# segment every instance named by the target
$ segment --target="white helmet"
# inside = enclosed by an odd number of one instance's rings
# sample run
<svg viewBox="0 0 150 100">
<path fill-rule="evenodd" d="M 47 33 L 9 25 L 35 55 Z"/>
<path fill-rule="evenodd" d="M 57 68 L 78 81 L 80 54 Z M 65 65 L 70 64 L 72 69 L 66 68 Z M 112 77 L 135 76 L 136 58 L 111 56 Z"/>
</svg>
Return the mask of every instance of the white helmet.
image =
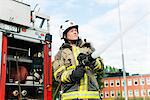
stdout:
<svg viewBox="0 0 150 100">
<path fill-rule="evenodd" d="M 64 38 L 64 34 L 70 30 L 70 28 L 71 28 L 75 27 L 78 31 L 78 25 L 76 25 L 73 21 L 67 20 L 63 23 L 64 24 L 60 26 L 60 35 L 63 40 Z"/>
</svg>

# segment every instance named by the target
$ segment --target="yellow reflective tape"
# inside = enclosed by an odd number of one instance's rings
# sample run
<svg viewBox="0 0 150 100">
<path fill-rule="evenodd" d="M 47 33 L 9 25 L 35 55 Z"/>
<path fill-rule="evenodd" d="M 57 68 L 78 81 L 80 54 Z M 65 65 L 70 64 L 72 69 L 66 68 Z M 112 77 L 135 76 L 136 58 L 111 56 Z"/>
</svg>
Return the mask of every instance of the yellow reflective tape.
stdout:
<svg viewBox="0 0 150 100">
<path fill-rule="evenodd" d="M 83 91 L 85 89 L 83 87 L 84 83 L 84 79 L 83 78 L 80 80 L 79 91 Z"/>
<path fill-rule="evenodd" d="M 84 74 L 84 81 L 85 79 L 84 84 L 84 91 L 88 91 L 87 87 L 88 89 L 88 79 L 87 74 Z"/>
<path fill-rule="evenodd" d="M 75 58 L 76 64 L 77 66 L 78 63 L 77 58 L 77 54 L 76 47 L 74 46 L 72 46 L 73 53 Z"/>
<path fill-rule="evenodd" d="M 69 82 L 69 81 L 66 76 L 67 76 L 67 72 L 64 72 L 61 77 L 61 81 L 64 82 Z"/>
<path fill-rule="evenodd" d="M 66 67 L 64 66 L 62 66 L 54 72 L 54 78 L 56 79 L 57 78 L 57 74 L 62 71 L 66 69 Z"/>
<path fill-rule="evenodd" d="M 87 90 L 88 85 L 87 87 L 88 83 L 88 81 L 87 83 L 88 79 L 86 72 L 84 75 L 84 79 L 81 79 L 80 82 L 79 91 L 87 91 L 88 89 Z"/>
<path fill-rule="evenodd" d="M 84 91 L 73 91 L 75 92 L 63 93 L 62 96 L 62 100 L 67 100 L 78 99 L 76 98 L 81 99 L 99 99 L 100 98 L 99 93 L 98 91 L 86 91 L 88 92 Z"/>
<path fill-rule="evenodd" d="M 74 69 L 77 67 L 74 65 L 71 66 L 67 67 L 67 70 Z"/>
<path fill-rule="evenodd" d="M 72 72 L 72 68 L 73 70 L 77 67 L 74 65 L 72 66 L 67 67 L 66 71 L 64 71 L 61 77 L 61 81 L 64 82 L 70 82 L 69 77 Z"/>
<path fill-rule="evenodd" d="M 101 62 L 99 60 L 101 59 L 97 58 L 96 61 L 95 65 L 97 66 L 93 69 L 96 70 L 94 69 L 98 69 L 102 68 Z"/>
<path fill-rule="evenodd" d="M 78 56 L 80 52 L 80 48 L 75 46 L 72 46 L 74 56 L 76 61 L 76 65 L 78 65 L 78 63 L 77 56 Z"/>
<path fill-rule="evenodd" d="M 64 71 L 61 77 L 61 81 L 64 82 L 70 82 L 70 78 L 68 77 L 72 74 L 72 70 L 66 70 L 68 71 Z"/>
</svg>

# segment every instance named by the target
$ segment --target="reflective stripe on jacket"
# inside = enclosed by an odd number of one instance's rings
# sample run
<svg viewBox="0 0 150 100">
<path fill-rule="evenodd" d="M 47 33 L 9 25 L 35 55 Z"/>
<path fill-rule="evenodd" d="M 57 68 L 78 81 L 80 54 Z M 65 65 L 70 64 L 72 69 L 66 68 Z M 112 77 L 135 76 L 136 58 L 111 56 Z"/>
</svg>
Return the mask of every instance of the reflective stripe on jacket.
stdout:
<svg viewBox="0 0 150 100">
<path fill-rule="evenodd" d="M 99 69 L 103 68 L 103 64 L 100 58 L 96 59 L 96 64 L 97 66 L 93 69 L 92 69 L 88 66 L 86 66 L 86 73 L 85 73 L 83 78 L 80 81 L 80 82 L 73 83 L 70 78 L 70 74 L 71 75 L 73 70 L 75 70 L 75 69 L 78 64 L 77 55 L 78 57 L 79 53 L 91 54 L 94 50 L 95 49 L 91 47 L 90 43 L 82 42 L 80 39 L 79 44 L 75 45 L 71 45 L 67 43 L 61 46 L 59 51 L 55 57 L 55 60 L 53 64 L 54 70 L 54 76 L 57 81 L 61 81 L 62 82 L 62 86 L 61 88 L 63 92 L 62 94 L 62 98 L 63 100 L 76 99 L 76 98 L 81 99 L 99 99 L 99 92 L 98 94 L 99 87 L 95 84 L 98 84 L 94 81 L 96 80 L 95 74 Z"/>
<path fill-rule="evenodd" d="M 62 96 L 62 100 L 71 100 L 76 98 L 80 99 L 84 99 L 82 98 L 87 99 L 99 99 L 100 97 L 99 96 L 99 92 L 97 91 L 73 91 L 75 92 L 63 93 Z"/>
</svg>

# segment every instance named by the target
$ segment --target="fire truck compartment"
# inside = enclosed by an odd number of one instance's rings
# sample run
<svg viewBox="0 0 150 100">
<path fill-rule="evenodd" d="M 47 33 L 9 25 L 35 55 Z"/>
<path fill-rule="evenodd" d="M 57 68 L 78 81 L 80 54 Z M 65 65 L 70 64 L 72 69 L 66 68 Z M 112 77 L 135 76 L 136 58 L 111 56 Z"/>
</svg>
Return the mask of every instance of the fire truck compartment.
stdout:
<svg viewBox="0 0 150 100">
<path fill-rule="evenodd" d="M 43 60 L 43 44 L 30 42 L 12 38 L 14 37 L 9 37 L 8 40 L 7 55 L 7 59 L 6 78 L 6 87 L 5 91 L 6 93 L 5 98 L 6 100 L 8 99 L 10 100 L 15 99 L 19 99 L 24 100 L 33 99 L 40 100 L 44 98 L 43 95 L 44 97 L 43 78 L 43 65 L 44 67 Z"/>
</svg>

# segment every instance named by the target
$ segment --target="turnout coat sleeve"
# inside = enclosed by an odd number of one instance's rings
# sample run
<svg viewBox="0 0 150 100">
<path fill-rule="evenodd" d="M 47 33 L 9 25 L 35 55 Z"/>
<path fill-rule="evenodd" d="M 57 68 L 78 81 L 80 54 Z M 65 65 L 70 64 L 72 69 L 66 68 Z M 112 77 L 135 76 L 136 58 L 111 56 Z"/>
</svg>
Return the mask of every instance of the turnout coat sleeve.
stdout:
<svg viewBox="0 0 150 100">
<path fill-rule="evenodd" d="M 60 50 L 55 57 L 54 64 L 53 62 L 54 72 L 54 76 L 56 81 L 60 81 L 64 83 L 69 82 L 71 82 L 70 76 L 72 73 L 72 72 L 75 68 L 76 67 L 74 63 L 73 65 L 73 60 L 72 62 L 73 59 L 71 50 L 69 48 L 65 48 L 65 49 Z"/>
<path fill-rule="evenodd" d="M 54 64 L 53 62 L 54 73 L 54 77 L 56 81 L 60 81 L 61 79 L 61 75 L 64 70 L 65 70 L 65 66 L 63 65 L 64 63 L 63 58 L 61 56 L 61 52 L 59 51 L 55 57 Z"/>
</svg>

